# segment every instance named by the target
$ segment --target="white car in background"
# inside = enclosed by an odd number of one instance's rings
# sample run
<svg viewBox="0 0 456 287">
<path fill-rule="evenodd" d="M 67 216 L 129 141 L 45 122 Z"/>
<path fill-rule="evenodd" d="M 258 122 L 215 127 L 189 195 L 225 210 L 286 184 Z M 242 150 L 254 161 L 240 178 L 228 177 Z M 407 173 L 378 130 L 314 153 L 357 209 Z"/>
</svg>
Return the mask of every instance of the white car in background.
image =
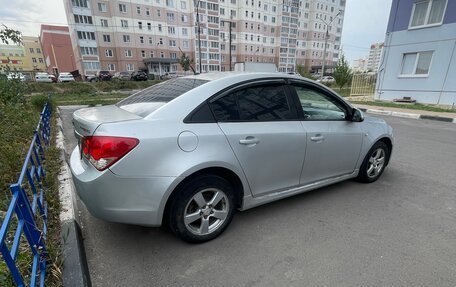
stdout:
<svg viewBox="0 0 456 287">
<path fill-rule="evenodd" d="M 52 76 L 47 73 L 37 73 L 35 76 L 35 81 L 38 82 L 42 82 L 51 83 L 53 82 L 52 77 Z"/>
<path fill-rule="evenodd" d="M 317 80 L 317 82 L 322 82 L 320 83 L 328 84 L 328 83 L 330 84 L 335 83 L 335 79 L 331 76 L 326 76 L 322 77 L 323 78 Z"/>
<path fill-rule="evenodd" d="M 7 74 L 7 79 L 9 80 L 18 79 L 23 82 L 27 79 L 25 77 L 22 73 L 16 72 L 11 72 Z"/>
<path fill-rule="evenodd" d="M 68 73 L 60 73 L 58 77 L 58 82 L 62 82 L 60 83 L 67 82 L 74 82 L 75 80 L 72 74 Z"/>
</svg>

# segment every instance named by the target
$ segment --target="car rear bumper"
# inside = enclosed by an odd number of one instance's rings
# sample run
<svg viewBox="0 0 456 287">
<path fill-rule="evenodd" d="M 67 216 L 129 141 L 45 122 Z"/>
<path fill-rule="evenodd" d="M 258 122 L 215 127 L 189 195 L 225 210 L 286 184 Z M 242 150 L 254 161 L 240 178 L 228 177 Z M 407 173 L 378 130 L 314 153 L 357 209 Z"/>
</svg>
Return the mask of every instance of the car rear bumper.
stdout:
<svg viewBox="0 0 456 287">
<path fill-rule="evenodd" d="M 71 156 L 70 165 L 75 187 L 78 195 L 84 203 L 91 214 L 96 217 L 107 221 L 148 226 L 161 226 L 165 199 L 167 192 L 171 187 L 177 177 L 156 177 L 140 178 L 122 177 L 114 174 L 109 169 L 101 172 L 80 159 L 79 149 L 77 146 Z"/>
</svg>

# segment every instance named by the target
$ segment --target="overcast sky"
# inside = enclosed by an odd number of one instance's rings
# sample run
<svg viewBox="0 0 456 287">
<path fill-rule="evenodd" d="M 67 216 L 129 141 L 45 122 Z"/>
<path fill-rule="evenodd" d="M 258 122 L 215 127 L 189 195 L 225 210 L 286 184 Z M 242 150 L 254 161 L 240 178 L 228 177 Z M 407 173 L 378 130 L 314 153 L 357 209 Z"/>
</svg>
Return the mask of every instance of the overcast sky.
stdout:
<svg viewBox="0 0 456 287">
<path fill-rule="evenodd" d="M 384 41 L 387 24 L 392 0 L 347 0 L 342 40 L 342 46 L 345 54 L 350 64 L 356 59 L 369 55 L 370 44 Z M 0 22 L 12 28 L 18 29 L 25 35 L 38 36 L 41 23 L 47 24 L 66 25 L 66 17 L 63 4 L 63 0 L 0 0 Z"/>
</svg>

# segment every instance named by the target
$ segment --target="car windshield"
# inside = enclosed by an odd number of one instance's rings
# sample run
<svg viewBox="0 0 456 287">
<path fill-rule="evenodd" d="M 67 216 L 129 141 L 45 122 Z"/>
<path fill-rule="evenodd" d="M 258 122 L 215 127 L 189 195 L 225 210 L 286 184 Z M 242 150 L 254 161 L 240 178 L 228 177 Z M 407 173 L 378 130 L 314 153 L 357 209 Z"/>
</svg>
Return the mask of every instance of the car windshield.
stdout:
<svg viewBox="0 0 456 287">
<path fill-rule="evenodd" d="M 177 79 L 172 79 L 155 85 L 145 89 L 117 103 L 116 106 L 142 117 L 146 116 L 165 104 L 187 92 L 209 81 L 204 80 L 185 78 L 179 78 Z"/>
</svg>

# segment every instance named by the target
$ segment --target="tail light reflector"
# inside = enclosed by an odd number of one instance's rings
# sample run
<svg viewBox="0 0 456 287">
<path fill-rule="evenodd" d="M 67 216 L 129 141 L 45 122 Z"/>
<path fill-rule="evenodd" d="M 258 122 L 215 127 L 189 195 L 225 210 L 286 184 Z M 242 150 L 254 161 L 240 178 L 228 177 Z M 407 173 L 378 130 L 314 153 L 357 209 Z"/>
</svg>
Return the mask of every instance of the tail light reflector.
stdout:
<svg viewBox="0 0 456 287">
<path fill-rule="evenodd" d="M 123 157 L 139 144 L 139 140 L 135 138 L 122 137 L 100 136 L 89 136 L 81 138 L 81 152 L 82 156 L 86 158 L 96 169 L 101 171 L 106 169 L 112 165 Z"/>
</svg>

